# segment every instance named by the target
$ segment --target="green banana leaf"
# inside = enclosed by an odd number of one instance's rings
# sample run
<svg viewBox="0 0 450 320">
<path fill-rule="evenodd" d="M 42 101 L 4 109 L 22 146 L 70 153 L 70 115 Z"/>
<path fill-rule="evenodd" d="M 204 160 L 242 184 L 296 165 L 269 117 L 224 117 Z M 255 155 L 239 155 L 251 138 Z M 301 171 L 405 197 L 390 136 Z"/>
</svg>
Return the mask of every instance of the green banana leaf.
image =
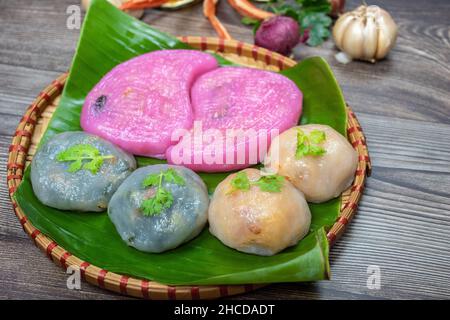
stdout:
<svg viewBox="0 0 450 320">
<path fill-rule="evenodd" d="M 92 264 L 110 271 L 153 280 L 168 284 L 196 284 L 201 285 L 311 281 L 329 278 L 328 247 L 325 229 L 335 221 L 339 213 L 341 200 L 337 198 L 322 204 L 310 205 L 313 218 L 310 233 L 299 244 L 271 257 L 263 257 L 241 253 L 223 245 L 205 229 L 198 237 L 174 250 L 159 254 L 151 254 L 140 252 L 128 246 L 123 242 L 105 213 L 90 213 L 66 212 L 48 207 L 39 202 L 33 192 L 28 168 L 14 197 L 33 225 L 71 253 Z M 43 141 L 60 132 L 81 130 L 79 120 L 82 105 L 87 94 L 102 77 L 116 65 L 140 54 L 161 49 L 186 49 L 190 47 L 174 38 L 152 29 L 148 25 L 121 12 L 103 0 L 94 0 L 85 18 L 78 46 L 60 104 L 55 113 L 44 136 Z M 346 134 L 346 112 L 342 94 L 326 62 L 318 57 L 304 60 L 294 67 L 281 72 L 297 84 L 304 94 L 304 109 L 301 123 L 319 123 L 331 125 L 342 134 Z M 227 173 L 201 174 L 211 193 Z M 161 160 L 138 157 L 139 166 L 161 162 Z M 221 65 L 232 64 L 222 58 L 216 57 Z"/>
</svg>

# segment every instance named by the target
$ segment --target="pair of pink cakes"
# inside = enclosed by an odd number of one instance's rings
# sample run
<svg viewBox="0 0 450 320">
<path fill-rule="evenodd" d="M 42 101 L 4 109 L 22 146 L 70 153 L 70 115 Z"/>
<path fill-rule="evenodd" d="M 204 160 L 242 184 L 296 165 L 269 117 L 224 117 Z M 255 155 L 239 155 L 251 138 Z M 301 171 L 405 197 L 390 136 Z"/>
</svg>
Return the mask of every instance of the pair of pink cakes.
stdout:
<svg viewBox="0 0 450 320">
<path fill-rule="evenodd" d="M 81 113 L 81 126 L 85 131 L 99 136 L 114 143 L 132 154 L 163 159 L 167 159 L 170 164 L 183 165 L 196 171 L 217 172 L 241 169 L 260 162 L 269 147 L 273 137 L 297 124 L 302 111 L 302 93 L 291 80 L 277 73 L 242 67 L 219 67 L 215 57 L 207 53 L 191 50 L 165 50 L 150 53 L 134 58 L 119 65 L 106 74 L 87 96 Z"/>
</svg>

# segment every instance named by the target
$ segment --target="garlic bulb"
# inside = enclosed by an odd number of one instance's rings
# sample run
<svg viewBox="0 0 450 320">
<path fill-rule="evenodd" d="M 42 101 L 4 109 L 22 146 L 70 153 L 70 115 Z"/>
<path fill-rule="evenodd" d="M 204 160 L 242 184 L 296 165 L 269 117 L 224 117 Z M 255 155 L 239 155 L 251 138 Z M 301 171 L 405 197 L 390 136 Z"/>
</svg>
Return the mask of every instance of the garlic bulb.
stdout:
<svg viewBox="0 0 450 320">
<path fill-rule="evenodd" d="M 144 12 L 144 10 L 142 9 L 139 9 L 135 10 L 125 10 L 125 12 L 139 19 L 143 16 Z M 117 7 L 119 7 L 127 0 L 108 0 L 110 3 Z M 84 10 L 87 11 L 91 3 L 91 0 L 81 0 L 81 3 Z"/>
<path fill-rule="evenodd" d="M 394 45 L 397 37 L 397 26 L 388 12 L 377 6 L 367 6 L 363 5 L 352 11 L 348 12 L 340 16 L 333 28 L 333 38 L 338 48 L 353 58 L 372 62 L 384 58 Z"/>
</svg>

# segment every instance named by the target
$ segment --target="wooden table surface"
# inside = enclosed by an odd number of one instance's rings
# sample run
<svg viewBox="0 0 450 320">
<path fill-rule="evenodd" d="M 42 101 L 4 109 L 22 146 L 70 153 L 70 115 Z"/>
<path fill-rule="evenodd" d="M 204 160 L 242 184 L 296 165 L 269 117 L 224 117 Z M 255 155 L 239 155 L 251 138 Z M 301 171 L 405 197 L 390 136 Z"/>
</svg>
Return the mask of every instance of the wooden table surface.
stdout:
<svg viewBox="0 0 450 320">
<path fill-rule="evenodd" d="M 298 59 L 310 55 L 320 55 L 326 58 L 332 67 L 347 99 L 360 120 L 367 137 L 373 164 L 373 172 L 356 216 L 343 236 L 331 250 L 332 280 L 306 284 L 275 284 L 237 298 L 244 299 L 270 298 L 275 299 L 413 299 L 450 298 L 450 30 L 450 1 L 405 0 L 385 1 L 366 1 L 379 5 L 391 12 L 399 27 L 399 36 L 396 46 L 387 59 L 376 64 L 353 62 L 347 65 L 338 64 L 334 58 L 335 50 L 331 39 L 320 47 L 303 49 Z M 24 111 L 38 93 L 57 76 L 68 70 L 79 35 L 79 30 L 66 29 L 67 6 L 79 3 L 75 0 L 0 0 L 0 298 L 15 299 L 121 299 L 125 297 L 95 287 L 83 282 L 81 291 L 67 290 L 65 272 L 55 265 L 35 246 L 22 229 L 12 210 L 6 186 L 6 162 L 12 135 Z M 148 10 L 144 19 L 147 23 L 173 35 L 196 35 L 215 36 L 214 32 L 201 14 L 201 4 L 193 7 L 174 12 Z M 234 37 L 242 41 L 253 42 L 250 29 L 240 24 L 240 17 L 222 0 L 219 6 L 219 16 Z M 368 266 L 377 266 L 381 273 L 381 289 L 368 289 Z M 361 1 L 347 1 L 347 9 L 354 9 Z"/>
</svg>

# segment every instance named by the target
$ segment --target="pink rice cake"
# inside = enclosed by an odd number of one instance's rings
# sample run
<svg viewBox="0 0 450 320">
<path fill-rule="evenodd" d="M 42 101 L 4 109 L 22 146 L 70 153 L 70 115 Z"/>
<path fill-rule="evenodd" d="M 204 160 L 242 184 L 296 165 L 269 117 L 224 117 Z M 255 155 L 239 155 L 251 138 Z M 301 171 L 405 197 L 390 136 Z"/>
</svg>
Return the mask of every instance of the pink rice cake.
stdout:
<svg viewBox="0 0 450 320">
<path fill-rule="evenodd" d="M 191 89 L 191 101 L 193 109 L 194 124 L 192 129 L 185 134 L 180 136 L 180 142 L 176 145 L 170 146 L 166 152 L 166 157 L 169 163 L 183 165 L 196 171 L 209 172 L 220 172 L 240 169 L 259 162 L 265 154 L 270 145 L 271 138 L 297 124 L 302 110 L 302 94 L 294 82 L 284 76 L 277 73 L 250 68 L 240 67 L 222 67 L 201 75 L 194 83 Z M 233 133 L 229 129 L 239 130 Z"/>
<path fill-rule="evenodd" d="M 193 122 L 193 113 L 190 100 L 190 88 L 197 77 L 218 67 L 218 63 L 212 55 L 198 51 L 190 50 L 164 50 L 153 52 L 136 57 L 117 66 L 104 76 L 88 95 L 84 104 L 81 115 L 81 126 L 85 131 L 104 138 L 119 146 L 125 150 L 137 155 L 160 158 L 164 158 L 165 153 L 169 146 L 178 142 L 171 140 L 172 132 L 177 129 L 191 129 Z"/>
</svg>

